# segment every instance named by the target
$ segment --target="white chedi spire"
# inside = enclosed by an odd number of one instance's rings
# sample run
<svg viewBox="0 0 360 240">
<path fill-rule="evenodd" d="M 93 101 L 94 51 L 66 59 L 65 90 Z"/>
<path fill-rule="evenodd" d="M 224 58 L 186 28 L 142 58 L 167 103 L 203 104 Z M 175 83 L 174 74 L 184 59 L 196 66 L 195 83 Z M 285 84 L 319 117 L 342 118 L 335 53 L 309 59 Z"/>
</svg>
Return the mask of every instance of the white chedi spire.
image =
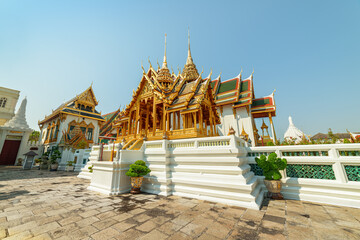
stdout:
<svg viewBox="0 0 360 240">
<path fill-rule="evenodd" d="M 26 112 L 26 107 L 27 101 L 26 96 L 21 103 L 20 107 L 14 117 L 4 124 L 5 127 L 15 128 L 22 129 L 29 129 L 29 127 L 27 123 L 25 114 Z"/>
<path fill-rule="evenodd" d="M 289 116 L 289 126 L 287 130 L 284 135 L 284 139 L 286 140 L 295 141 L 295 143 L 299 143 L 304 136 L 304 133 L 296 127 L 293 123 L 291 116 Z"/>
</svg>

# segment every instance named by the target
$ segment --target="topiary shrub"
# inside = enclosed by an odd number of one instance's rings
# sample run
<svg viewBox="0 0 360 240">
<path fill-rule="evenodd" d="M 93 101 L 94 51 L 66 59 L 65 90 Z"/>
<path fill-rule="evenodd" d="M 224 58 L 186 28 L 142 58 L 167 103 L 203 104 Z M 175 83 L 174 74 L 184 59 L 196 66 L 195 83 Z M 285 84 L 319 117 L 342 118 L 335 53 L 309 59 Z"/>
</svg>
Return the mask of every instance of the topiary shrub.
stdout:
<svg viewBox="0 0 360 240">
<path fill-rule="evenodd" d="M 287 164 L 287 160 L 285 159 L 278 158 L 276 153 L 270 153 L 267 159 L 265 155 L 261 155 L 260 158 L 255 157 L 255 160 L 257 164 L 262 169 L 266 180 L 280 180 L 282 177 L 279 171 L 279 170 L 283 170 L 286 168 Z"/>
<path fill-rule="evenodd" d="M 140 177 L 146 175 L 152 171 L 147 167 L 145 162 L 142 160 L 137 160 L 135 163 L 130 165 L 130 169 L 126 172 L 126 175 L 130 177 Z"/>
</svg>

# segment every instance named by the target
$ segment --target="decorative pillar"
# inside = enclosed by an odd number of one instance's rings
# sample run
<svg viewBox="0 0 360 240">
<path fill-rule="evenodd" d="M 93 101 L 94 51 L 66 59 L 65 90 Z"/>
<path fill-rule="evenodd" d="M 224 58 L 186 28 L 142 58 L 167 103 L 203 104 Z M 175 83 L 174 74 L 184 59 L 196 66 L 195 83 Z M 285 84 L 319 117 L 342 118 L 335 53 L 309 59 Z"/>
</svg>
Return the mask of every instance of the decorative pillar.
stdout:
<svg viewBox="0 0 360 240">
<path fill-rule="evenodd" d="M 269 113 L 269 119 L 272 133 L 273 139 L 274 144 L 276 144 L 276 136 L 274 127 L 271 114 L 269 111 L 268 115 Z"/>
<path fill-rule="evenodd" d="M 157 118 L 156 113 L 156 109 L 155 96 L 153 99 L 153 136 L 155 136 L 156 128 L 157 128 L 156 124 Z"/>
</svg>

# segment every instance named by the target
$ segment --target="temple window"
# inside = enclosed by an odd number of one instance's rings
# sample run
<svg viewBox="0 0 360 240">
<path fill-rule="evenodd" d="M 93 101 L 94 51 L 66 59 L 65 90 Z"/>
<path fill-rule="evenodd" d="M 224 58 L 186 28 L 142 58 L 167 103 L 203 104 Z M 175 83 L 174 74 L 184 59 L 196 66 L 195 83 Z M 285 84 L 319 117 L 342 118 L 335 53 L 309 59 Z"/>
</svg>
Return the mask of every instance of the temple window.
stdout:
<svg viewBox="0 0 360 240">
<path fill-rule="evenodd" d="M 57 139 L 59 130 L 59 122 L 58 122 L 55 128 L 55 134 L 54 138 Z"/>
<path fill-rule="evenodd" d="M 80 127 L 81 130 L 84 135 L 86 131 L 86 127 Z"/>
<path fill-rule="evenodd" d="M 5 108 L 7 100 L 7 98 L 3 97 L 1 98 L 0 99 L 0 107 Z"/>
<path fill-rule="evenodd" d="M 49 128 L 46 132 L 46 135 L 45 140 L 47 140 L 49 135 Z"/>
<path fill-rule="evenodd" d="M 50 135 L 50 139 L 54 138 L 53 137 L 53 128 L 51 128 L 51 130 L 49 131 L 51 131 Z"/>
<path fill-rule="evenodd" d="M 93 130 L 92 128 L 89 128 L 87 132 L 87 140 L 92 140 Z"/>
</svg>

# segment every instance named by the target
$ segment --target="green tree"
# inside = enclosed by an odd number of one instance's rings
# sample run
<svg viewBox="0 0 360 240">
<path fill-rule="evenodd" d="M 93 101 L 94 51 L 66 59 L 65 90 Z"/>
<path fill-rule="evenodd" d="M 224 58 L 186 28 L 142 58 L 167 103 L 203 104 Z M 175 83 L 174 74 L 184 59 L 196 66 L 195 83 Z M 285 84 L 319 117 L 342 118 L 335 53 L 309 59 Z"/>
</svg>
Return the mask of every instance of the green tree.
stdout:
<svg viewBox="0 0 360 240">
<path fill-rule="evenodd" d="M 37 131 L 34 130 L 30 135 L 28 141 L 33 142 L 37 142 L 39 139 L 40 133 L 41 132 Z"/>
</svg>

